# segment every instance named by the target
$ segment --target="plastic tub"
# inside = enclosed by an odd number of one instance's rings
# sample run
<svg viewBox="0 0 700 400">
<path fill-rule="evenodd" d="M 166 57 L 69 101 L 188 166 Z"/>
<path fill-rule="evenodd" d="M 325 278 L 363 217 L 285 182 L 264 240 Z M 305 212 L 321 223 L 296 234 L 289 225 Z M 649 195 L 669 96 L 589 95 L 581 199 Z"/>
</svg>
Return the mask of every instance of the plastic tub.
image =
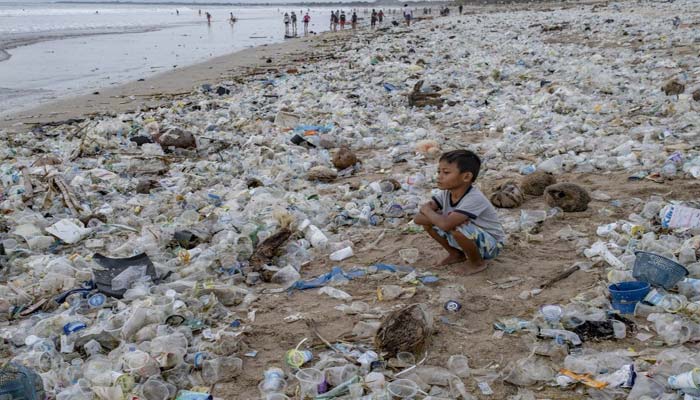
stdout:
<svg viewBox="0 0 700 400">
<path fill-rule="evenodd" d="M 612 298 L 612 307 L 624 314 L 633 314 L 638 302 L 642 300 L 647 295 L 650 290 L 650 285 L 646 282 L 633 281 L 629 282 L 623 282 L 612 284 L 608 288 Z"/>
<path fill-rule="evenodd" d="M 633 277 L 639 281 L 646 282 L 654 286 L 660 286 L 667 290 L 671 289 L 682 279 L 689 274 L 687 269 L 674 261 L 656 254 L 642 251 L 635 252 L 636 257 L 633 270 Z"/>
</svg>

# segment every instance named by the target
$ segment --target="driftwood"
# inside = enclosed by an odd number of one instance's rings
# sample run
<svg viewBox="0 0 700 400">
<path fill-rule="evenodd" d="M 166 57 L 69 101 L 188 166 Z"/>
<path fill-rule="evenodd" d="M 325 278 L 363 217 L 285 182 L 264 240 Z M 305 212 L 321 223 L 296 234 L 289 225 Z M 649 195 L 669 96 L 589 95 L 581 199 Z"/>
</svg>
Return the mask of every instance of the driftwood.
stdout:
<svg viewBox="0 0 700 400">
<path fill-rule="evenodd" d="M 540 285 L 540 289 L 550 288 L 553 284 L 558 282 L 566 278 L 571 275 L 575 272 L 581 268 L 577 265 L 576 265 L 566 270 L 551 278 L 547 281 Z"/>
<path fill-rule="evenodd" d="M 442 107 L 445 100 L 441 98 L 439 93 L 432 92 L 426 93 L 421 92 L 421 88 L 423 85 L 424 81 L 420 80 L 415 84 L 412 92 L 408 96 L 409 106 L 414 107 L 422 107 L 429 106 Z"/>
</svg>

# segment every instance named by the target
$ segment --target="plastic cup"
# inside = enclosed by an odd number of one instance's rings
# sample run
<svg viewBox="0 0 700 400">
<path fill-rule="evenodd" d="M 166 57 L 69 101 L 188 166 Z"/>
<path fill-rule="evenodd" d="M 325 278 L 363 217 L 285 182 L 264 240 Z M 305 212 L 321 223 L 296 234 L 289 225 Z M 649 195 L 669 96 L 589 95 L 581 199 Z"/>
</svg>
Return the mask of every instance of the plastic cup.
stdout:
<svg viewBox="0 0 700 400">
<path fill-rule="evenodd" d="M 465 378 L 470 376 L 470 369 L 467 356 L 462 355 L 454 355 L 449 358 L 447 365 L 449 370 L 457 376 L 461 378 Z"/>
<path fill-rule="evenodd" d="M 146 378 L 160 373 L 160 369 L 157 363 L 147 353 L 140 351 L 125 353 L 124 358 L 129 372 L 137 375 L 141 377 Z"/>
<path fill-rule="evenodd" d="M 390 395 L 392 399 L 412 399 L 416 395 L 418 391 L 418 387 L 416 383 L 410 380 L 406 379 L 399 379 L 389 383 L 387 386 L 387 390 Z"/>
<path fill-rule="evenodd" d="M 306 368 L 304 369 L 300 369 L 295 375 L 300 384 L 301 395 L 300 399 L 315 398 L 319 393 L 319 386 L 325 383 L 325 378 L 323 372 L 315 368 Z"/>
<path fill-rule="evenodd" d="M 171 315 L 174 311 L 174 298 L 167 296 L 161 296 L 153 299 L 153 305 L 167 315 Z"/>
<path fill-rule="evenodd" d="M 108 319 L 105 324 L 103 328 L 105 332 L 111 336 L 116 339 L 121 339 L 121 333 L 127 318 L 123 315 L 115 315 Z"/>
<path fill-rule="evenodd" d="M 414 354 L 409 352 L 398 352 L 396 355 L 397 360 L 403 365 L 406 366 L 411 366 L 415 365 L 416 362 Z"/>
<path fill-rule="evenodd" d="M 261 396 L 261 398 L 267 398 L 271 395 L 275 394 L 279 394 L 279 392 L 283 392 L 286 390 L 287 384 L 286 380 L 282 379 L 281 378 L 280 383 L 281 387 L 277 388 L 273 391 L 269 391 L 265 387 L 265 380 L 261 381 L 258 386 Z"/>
<path fill-rule="evenodd" d="M 399 251 L 399 255 L 402 260 L 406 263 L 410 265 L 411 265 L 417 262 L 420 256 L 419 250 L 415 248 L 406 248 L 408 249 L 403 249 Z"/>
<path fill-rule="evenodd" d="M 324 371 L 327 383 L 332 386 L 337 386 L 347 381 L 357 374 L 359 370 L 357 366 L 348 364 L 346 365 L 326 368 Z"/>
<path fill-rule="evenodd" d="M 157 379 L 149 378 L 143 385 L 141 389 L 142 394 L 146 400 L 166 400 L 170 397 L 170 392 L 168 388 L 165 383 Z"/>
</svg>

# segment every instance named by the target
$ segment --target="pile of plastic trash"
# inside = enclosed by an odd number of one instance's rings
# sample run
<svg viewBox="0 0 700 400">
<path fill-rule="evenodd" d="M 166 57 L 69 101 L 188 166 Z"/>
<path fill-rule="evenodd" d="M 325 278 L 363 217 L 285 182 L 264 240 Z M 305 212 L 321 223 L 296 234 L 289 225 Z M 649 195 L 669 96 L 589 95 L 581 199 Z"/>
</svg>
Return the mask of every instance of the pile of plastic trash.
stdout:
<svg viewBox="0 0 700 400">
<path fill-rule="evenodd" d="M 324 284 L 334 279 L 349 280 L 363 274 L 396 273 L 376 264 L 302 280 L 306 263 L 323 258 L 341 262 L 355 253 L 350 233 L 372 227 L 416 230 L 410 219 L 431 191 L 437 155 L 446 150 L 468 146 L 484 158 L 480 183 L 543 171 L 555 174 L 624 172 L 634 179 L 700 178 L 699 100 L 693 95 L 700 62 L 695 54 L 666 57 L 664 52 L 700 42 L 698 27 L 683 20 L 700 15 L 698 2 L 688 0 L 664 4 L 612 3 L 607 6 L 584 6 L 547 12 L 498 12 L 423 21 L 410 28 L 393 27 L 364 41 L 346 40 L 338 57 L 289 72 L 252 74 L 245 83 L 222 82 L 223 91 L 207 85 L 160 108 L 54 126 L 41 126 L 21 134 L 0 133 L 0 336 L 0 360 L 11 360 L 10 369 L 29 368 L 33 373 L 2 371 L 14 382 L 42 381 L 46 394 L 59 399 L 205 399 L 213 384 L 234 381 L 254 352 L 242 345 L 241 319 L 255 320 L 251 306 L 264 293 L 258 288 L 273 285 L 284 291 L 323 286 L 322 293 L 342 300 L 347 293 Z M 503 333 L 532 332 L 532 355 L 503 371 L 471 370 L 464 355 L 453 355 L 446 368 L 426 365 L 411 352 L 401 352 L 385 361 L 377 348 L 330 346 L 327 352 L 311 355 L 301 346 L 286 355 L 286 369 L 268 368 L 259 384 L 262 397 L 283 399 L 297 383 L 302 397 L 367 396 L 389 394 L 398 398 L 471 398 L 462 380 L 470 375 L 500 377 L 521 387 L 545 382 L 566 388 L 582 382 L 591 396 L 617 396 L 628 391 L 654 398 L 673 388 L 692 395 L 700 382 L 691 353 L 673 347 L 650 357 L 630 351 L 591 353 L 580 346 L 584 341 L 647 336 L 633 320 L 614 311 L 606 284 L 572 298 L 571 304 L 544 306 L 531 321 L 505 318 L 494 325 Z M 651 322 L 655 338 L 663 345 L 681 345 L 698 337 L 700 274 L 694 230 L 672 225 L 686 209 L 653 198 L 640 214 L 598 228 L 600 241 L 585 249 L 586 256 L 607 266 L 610 285 L 639 280 L 632 272 L 638 250 L 676 260 L 690 269 L 690 277 L 678 282 L 679 295 L 666 292 L 675 285 L 653 285 L 632 311 Z M 520 221 L 504 219 L 509 234 L 534 226 L 560 211 L 554 207 L 550 212 L 524 213 Z M 429 284 L 436 279 L 417 270 L 398 270 L 401 279 Z M 412 295 L 397 285 L 382 285 L 379 295 L 391 298 Z M 355 327 L 360 336 L 371 337 L 381 327 L 378 322 Z M 367 304 L 350 303 L 347 313 L 372 313 Z M 400 255 L 410 265 L 418 257 L 413 248 Z M 493 393 L 484 379 L 478 385 L 484 396 Z M 381 372 L 388 361 L 397 373 Z M 459 142 L 467 131 L 474 141 Z"/>
</svg>

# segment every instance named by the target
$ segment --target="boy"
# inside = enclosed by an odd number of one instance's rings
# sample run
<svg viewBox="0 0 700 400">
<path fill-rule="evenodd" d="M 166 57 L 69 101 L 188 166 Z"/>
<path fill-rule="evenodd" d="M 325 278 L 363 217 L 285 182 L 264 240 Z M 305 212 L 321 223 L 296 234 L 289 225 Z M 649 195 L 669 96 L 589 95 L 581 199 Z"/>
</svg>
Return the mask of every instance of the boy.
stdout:
<svg viewBox="0 0 700 400">
<path fill-rule="evenodd" d="M 429 202 L 423 205 L 414 219 L 415 223 L 423 226 L 427 233 L 449 252 L 448 256 L 437 265 L 448 265 L 468 261 L 461 271 L 466 274 L 474 274 L 486 269 L 486 260 L 495 258 L 503 246 L 505 235 L 494 207 L 478 188 L 473 186 L 480 169 L 481 161 L 475 153 L 467 150 L 455 150 L 443 154 L 439 160 L 437 182 L 441 192 Z"/>
</svg>

